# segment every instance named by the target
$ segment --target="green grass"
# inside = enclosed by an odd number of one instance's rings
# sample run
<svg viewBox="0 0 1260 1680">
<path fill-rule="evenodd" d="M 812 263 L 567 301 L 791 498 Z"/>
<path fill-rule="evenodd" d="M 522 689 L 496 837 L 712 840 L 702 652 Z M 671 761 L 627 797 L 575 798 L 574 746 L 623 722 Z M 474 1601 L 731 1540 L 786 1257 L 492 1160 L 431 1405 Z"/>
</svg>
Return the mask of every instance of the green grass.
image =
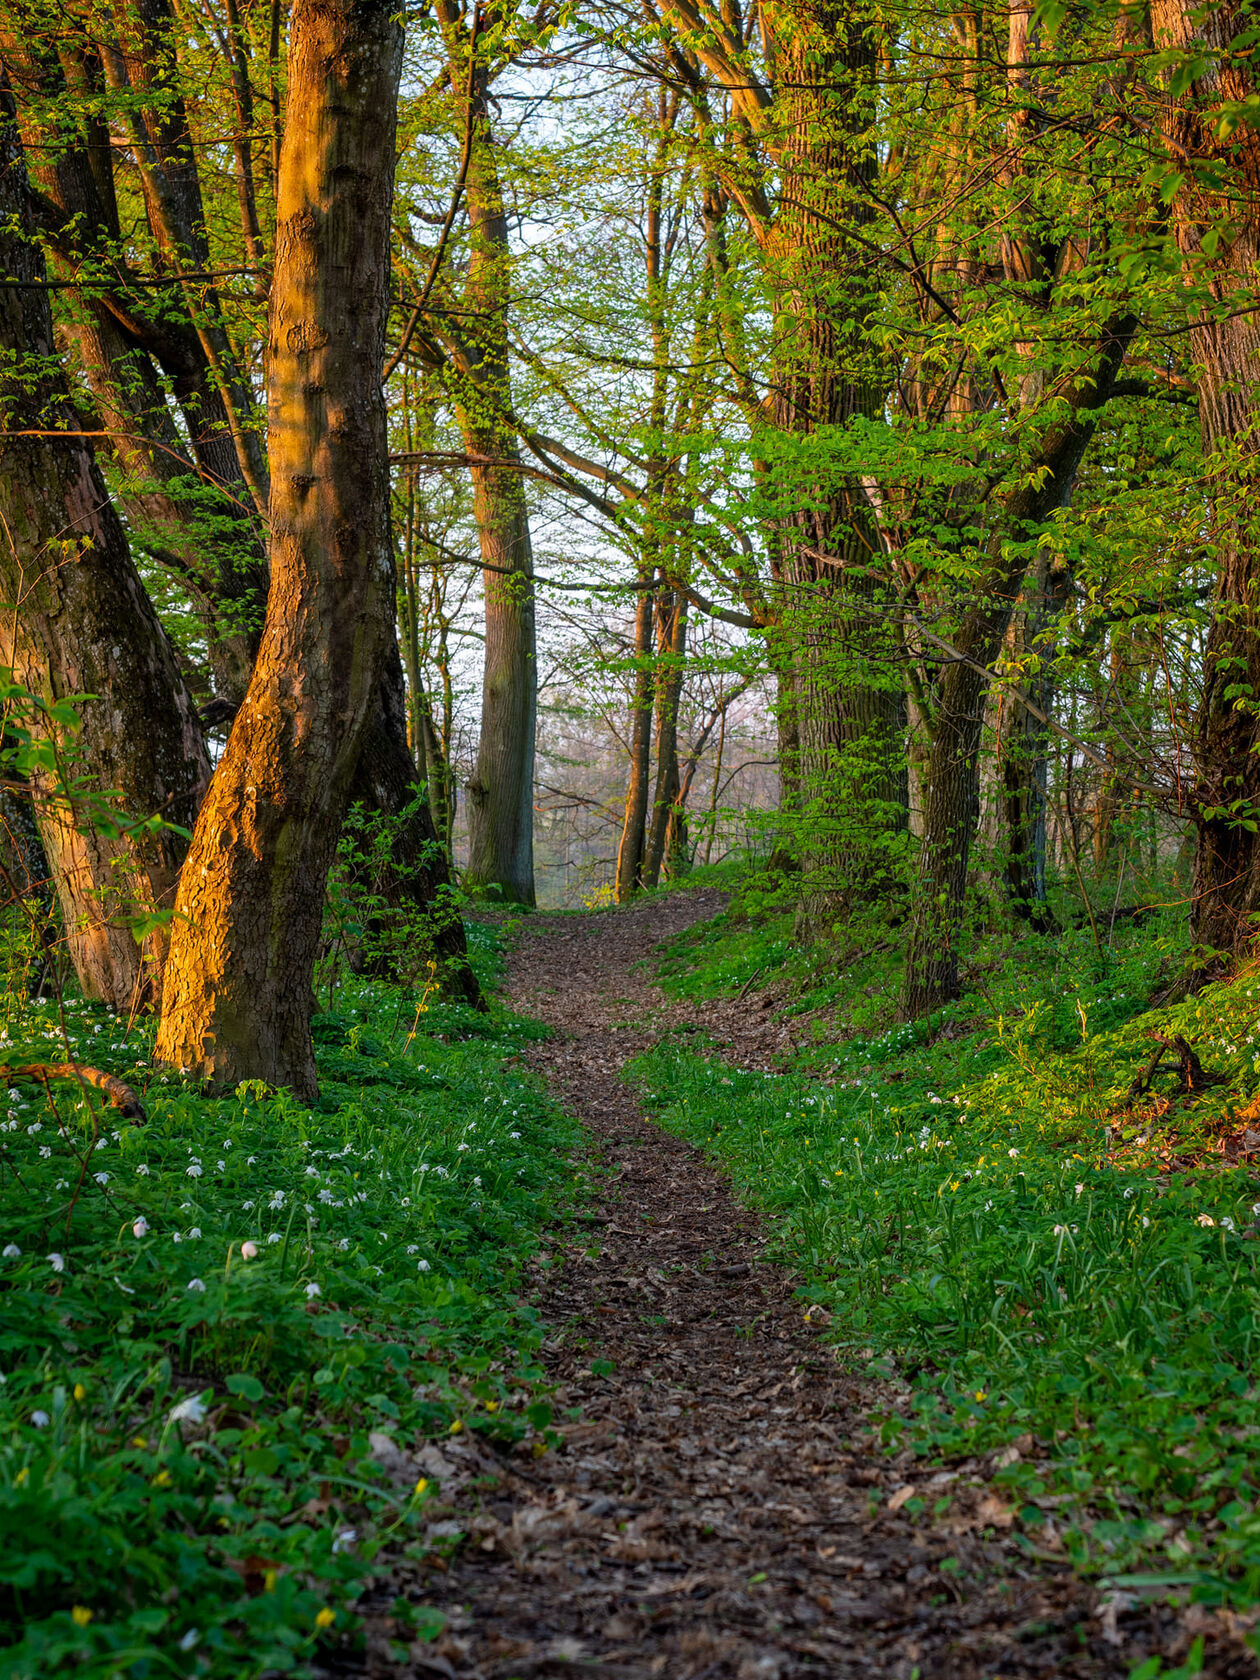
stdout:
<svg viewBox="0 0 1260 1680">
<path fill-rule="evenodd" d="M 242 1677 L 303 1671 L 320 1637 L 339 1637 L 381 1550 L 419 1546 L 432 1488 L 395 1485 L 372 1458 L 368 1435 L 438 1436 L 469 1427 L 510 1442 L 546 1428 L 534 1319 L 516 1301 L 520 1268 L 575 1186 L 560 1156 L 574 1130 L 531 1079 L 506 1065 L 532 1028 L 498 1010 L 489 1021 L 446 1007 L 417 1014 L 417 998 L 350 981 L 316 1023 L 322 1097 L 314 1110 L 256 1088 L 213 1102 L 148 1069 L 146 1035 L 91 1005 L 66 1003 L 64 1037 L 56 1006 L 30 1006 L 11 990 L 0 1053 L 5 1062 L 66 1059 L 66 1050 L 146 1087 L 147 1124 L 127 1123 L 68 1088 L 10 1080 L 0 1136 L 0 1676 Z"/>
<path fill-rule="evenodd" d="M 904 1399 L 876 1422 L 883 1443 L 949 1461 L 1018 1445 L 1018 1456 L 1001 1473 L 1026 1543 L 1089 1570 L 1178 1581 L 1206 1601 L 1260 1601 L 1260 1429 L 1255 1420 L 1260 1301 L 1260 1185 L 1252 1167 L 1228 1164 L 1220 1145 L 1243 1129 L 1236 1112 L 1260 1086 L 1260 976 L 1243 977 L 1169 1009 L 1144 1009 L 1175 928 L 1123 932 L 1114 951 L 1097 951 L 1088 931 L 1053 941 L 994 939 L 976 957 L 979 990 L 926 1023 L 892 1024 L 890 959 L 850 955 L 833 971 L 791 948 L 783 918 L 746 921 L 737 911 L 683 938 L 666 956 L 667 983 L 678 993 L 737 989 L 759 967 L 813 1027 L 808 1045 L 784 1074 L 743 1073 L 666 1044 L 635 1067 L 658 1120 L 723 1160 L 741 1191 L 773 1216 L 778 1251 L 807 1272 L 809 1298 L 834 1309 L 831 1332 L 843 1357 L 900 1372 Z M 1125 1107 L 1128 1085 L 1153 1052 L 1150 1031 L 1183 1032 L 1221 1083 L 1186 1099 L 1164 1075 L 1153 1098 Z"/>
</svg>

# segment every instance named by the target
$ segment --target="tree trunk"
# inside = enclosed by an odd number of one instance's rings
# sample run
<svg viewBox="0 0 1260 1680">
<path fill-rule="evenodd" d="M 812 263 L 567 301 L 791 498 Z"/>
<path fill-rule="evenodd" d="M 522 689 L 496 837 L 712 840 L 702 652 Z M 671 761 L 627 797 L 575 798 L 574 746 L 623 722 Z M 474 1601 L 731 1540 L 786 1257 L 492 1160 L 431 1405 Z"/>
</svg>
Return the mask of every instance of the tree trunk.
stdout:
<svg viewBox="0 0 1260 1680">
<path fill-rule="evenodd" d="M 436 828 L 407 743 L 405 681 L 396 638 L 388 638 L 377 702 L 368 720 L 349 797 L 382 814 L 390 824 L 392 841 L 388 868 L 370 884 L 393 912 L 417 918 L 403 924 L 408 940 L 408 961 L 383 964 L 383 977 L 412 981 L 426 964 L 432 963 L 432 978 L 442 994 L 484 1012 L 486 1005 L 468 960 L 465 930 L 455 897 L 445 849 Z"/>
<path fill-rule="evenodd" d="M 1252 55 L 1226 49 L 1253 20 L 1249 6 L 1234 0 L 1204 8 L 1184 0 L 1154 0 L 1151 13 L 1156 49 L 1183 49 L 1190 58 L 1204 44 L 1211 56 L 1204 72 L 1167 111 L 1168 141 L 1183 183 L 1173 202 L 1173 222 L 1191 302 L 1191 348 L 1197 374 L 1201 431 L 1214 498 L 1212 538 L 1217 560 L 1216 604 L 1205 653 L 1204 686 L 1197 724 L 1196 857 L 1190 928 L 1197 944 L 1216 951 L 1241 952 L 1253 943 L 1260 907 L 1260 539 L 1256 512 L 1260 457 L 1260 318 L 1255 311 L 1255 276 L 1260 265 L 1260 134 L 1249 115 L 1228 119 L 1229 105 L 1254 100 L 1260 89 Z"/>
<path fill-rule="evenodd" d="M 469 161 L 465 184 L 470 230 L 470 247 L 464 296 L 465 326 L 460 346 L 465 385 L 456 404 L 473 482 L 474 512 L 484 569 L 485 653 L 481 726 L 476 767 L 468 785 L 469 859 L 465 879 L 471 888 L 494 888 L 507 901 L 534 905 L 533 816 L 537 678 L 532 548 L 516 433 L 497 417 L 511 408 L 507 321 L 510 298 L 510 258 L 508 232 L 489 109 L 487 68 L 454 0 L 438 0 L 437 13 L 446 34 L 453 87 L 469 88 Z"/>
<path fill-rule="evenodd" d="M 153 1000 L 167 943 L 166 925 L 152 926 L 137 943 L 130 920 L 171 910 L 185 842 L 173 831 L 111 833 L 78 798 L 65 798 L 63 775 L 121 794 L 121 810 L 132 820 L 159 816 L 189 826 L 210 773 L 197 715 L 173 650 L 136 573 L 123 532 L 66 389 L 57 367 L 43 257 L 33 235 L 28 188 L 13 101 L 6 88 L 0 113 L 0 269 L 15 284 L 0 290 L 0 348 L 10 368 L 0 385 L 0 507 L 6 534 L 0 549 L 0 593 L 12 605 L 0 621 L 0 662 L 47 705 L 81 693 L 82 728 L 76 735 L 60 721 L 32 721 L 36 736 L 55 742 L 60 769 L 33 772 L 31 784 L 41 839 L 55 879 L 74 965 L 85 994 L 122 1009 Z"/>
<path fill-rule="evenodd" d="M 180 887 L 176 928 L 168 961 L 157 1056 L 221 1090 L 256 1077 L 313 1100 L 318 1088 L 310 1033 L 311 985 L 327 879 L 367 719 L 377 696 L 392 607 L 393 576 L 386 415 L 380 380 L 388 309 L 389 250 L 402 32 L 386 0 L 296 0 L 289 37 L 289 116 L 281 158 L 268 362 L 271 493 L 271 586 L 262 643 L 247 693 L 197 823 Z"/>
<path fill-rule="evenodd" d="M 640 575 L 640 588 L 636 603 L 634 650 L 635 658 L 631 707 L 629 776 L 622 833 L 618 850 L 615 892 L 617 903 L 627 903 L 641 887 L 651 778 L 652 696 L 652 641 L 654 598 L 650 573 Z"/>
<path fill-rule="evenodd" d="M 873 17 L 832 0 L 791 0 L 767 12 L 772 39 L 782 178 L 781 205 L 769 253 L 775 300 L 774 419 L 783 439 L 773 447 L 781 515 L 785 618 L 792 642 L 791 718 L 795 728 L 802 858 L 810 920 L 828 923 L 850 903 L 855 892 L 877 890 L 887 869 L 886 840 L 905 831 L 906 803 L 900 681 L 881 683 L 872 674 L 883 637 L 868 609 L 883 594 L 884 557 L 875 518 L 862 486 L 834 452 L 834 433 L 856 418 L 874 419 L 880 398 L 866 320 L 876 301 L 869 263 L 853 234 L 871 221 L 870 190 L 875 161 L 868 135 L 874 86 Z"/>
<path fill-rule="evenodd" d="M 1005 877 L 1013 913 L 1039 933 L 1050 933 L 1058 926 L 1046 903 L 1046 831 L 1048 726 L 1009 692 L 1002 695 L 1003 719 L 1001 734 L 1001 795 L 1006 825 Z M 1021 627 L 1023 653 L 1029 651 L 1066 606 L 1072 576 L 1065 566 L 1043 567 L 1028 604 L 1026 624 Z M 1053 668 L 1050 659 L 1041 657 L 1034 672 L 1026 674 L 1020 683 L 1041 712 L 1048 717 L 1053 703 Z"/>
<path fill-rule="evenodd" d="M 469 856 L 465 879 L 470 888 L 494 888 L 509 902 L 534 905 L 533 806 L 537 679 L 532 554 L 521 476 L 513 466 L 473 466 L 474 506 L 482 558 L 489 564 L 483 573 L 485 648 L 481 725 L 475 769 L 468 786 Z M 474 430 L 468 438 L 470 452 L 492 459 L 516 452 L 515 440 Z"/>
<path fill-rule="evenodd" d="M 929 751 L 920 880 L 912 916 L 902 999 L 902 1013 L 909 1019 L 955 998 L 959 988 L 958 935 L 962 925 L 971 848 L 979 815 L 979 763 L 988 668 L 1000 652 L 1021 587 L 1028 542 L 1055 508 L 1064 505 L 1094 426 L 1094 411 L 1107 400 L 1134 326 L 1127 317 L 1105 330 L 1097 370 L 1060 394 L 1070 404 L 1067 416 L 1048 427 L 1040 446 L 1037 473 L 1021 466 L 1018 487 L 1010 492 L 989 547 L 989 571 L 977 581 L 972 602 L 951 639 L 955 652 L 941 669 L 934 712 L 934 734 Z"/>
<path fill-rule="evenodd" d="M 73 341 L 121 473 L 121 497 L 134 543 L 151 553 L 187 591 L 203 626 L 216 697 L 235 705 L 244 695 L 261 629 L 267 586 L 265 553 L 217 390 L 209 390 L 204 357 L 178 302 L 157 328 L 89 286 L 74 298 L 67 333 Z M 95 274 L 118 270 L 122 249 L 108 156 L 97 159 L 91 129 L 78 117 L 85 100 L 100 100 L 101 88 L 89 65 L 81 66 L 80 86 L 70 90 L 62 63 L 50 48 L 5 34 L 3 51 L 19 82 L 22 125 L 40 160 L 33 173 L 44 195 L 41 220 L 60 279 L 75 280 L 85 266 Z M 183 370 L 184 417 L 194 453 L 191 459 L 173 419 L 150 356 L 157 345 L 181 344 L 175 361 L 199 365 L 200 375 Z"/>
<path fill-rule="evenodd" d="M 662 619 L 659 638 L 660 650 L 657 671 L 656 735 L 657 739 L 656 780 L 652 819 L 643 870 L 643 885 L 651 890 L 658 886 L 665 856 L 670 818 L 678 800 L 680 788 L 680 772 L 678 750 L 678 719 L 685 670 L 686 648 L 686 598 L 681 590 L 662 591 L 658 607 Z"/>
</svg>

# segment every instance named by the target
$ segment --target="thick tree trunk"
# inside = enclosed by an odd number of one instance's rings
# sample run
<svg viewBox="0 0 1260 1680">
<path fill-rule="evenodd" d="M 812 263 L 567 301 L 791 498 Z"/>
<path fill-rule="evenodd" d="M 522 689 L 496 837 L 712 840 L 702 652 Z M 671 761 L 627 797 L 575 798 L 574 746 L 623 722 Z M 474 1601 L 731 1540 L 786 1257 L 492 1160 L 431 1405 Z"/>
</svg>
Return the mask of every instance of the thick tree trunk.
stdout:
<svg viewBox="0 0 1260 1680">
<path fill-rule="evenodd" d="M 1196 855 L 1190 932 L 1198 944 L 1216 951 L 1241 952 L 1254 942 L 1260 906 L 1260 536 L 1256 507 L 1260 476 L 1260 316 L 1254 311 L 1255 277 L 1260 265 L 1260 132 L 1246 114 L 1232 126 L 1222 123 L 1222 112 L 1254 99 L 1260 88 L 1252 54 L 1224 50 L 1252 21 L 1251 9 L 1239 0 L 1204 8 L 1185 0 L 1154 0 L 1151 15 L 1156 47 L 1197 55 L 1204 44 L 1211 56 L 1204 72 L 1167 113 L 1168 139 L 1184 184 L 1173 202 L 1174 226 L 1192 302 L 1191 348 L 1198 378 L 1200 425 L 1215 499 L 1213 541 L 1217 558 L 1216 605 L 1206 648 L 1203 695 L 1197 724 Z"/>
<path fill-rule="evenodd" d="M 875 675 L 884 637 L 869 609 L 883 594 L 884 561 L 873 510 L 851 470 L 832 459 L 828 438 L 854 418 L 875 418 L 879 399 L 866 321 L 875 301 L 869 263 L 853 234 L 871 219 L 869 191 L 875 161 L 868 137 L 874 86 L 873 17 L 832 0 L 785 0 L 766 11 L 772 40 L 782 179 L 781 206 L 769 254 L 775 305 L 774 418 L 785 439 L 776 446 L 776 494 L 782 507 L 785 624 L 792 635 L 791 713 L 796 735 L 802 860 L 810 921 L 828 924 L 862 891 L 878 890 L 888 865 L 886 841 L 905 829 L 904 725 L 898 680 L 881 683 Z"/>
<path fill-rule="evenodd" d="M 310 1030 L 311 984 L 327 879 L 366 723 L 376 700 L 391 615 L 393 578 L 386 416 L 380 381 L 388 306 L 389 247 L 402 38 L 395 11 L 383 0 L 297 0 L 289 29 L 289 120 L 281 156 L 268 363 L 271 500 L 271 587 L 262 643 L 249 688 L 196 826 L 178 900 L 179 915 L 167 968 L 157 1056 L 221 1090 L 257 1077 L 313 1100 L 317 1087 Z"/>
<path fill-rule="evenodd" d="M 631 702 L 629 775 L 622 832 L 618 852 L 615 890 L 617 903 L 627 903 L 641 887 L 651 778 L 652 700 L 652 642 L 654 603 L 651 575 L 640 576 L 640 588 L 636 603 L 634 646 L 635 663 Z"/>
<path fill-rule="evenodd" d="M 174 654 L 132 563 L 123 532 L 62 380 L 57 372 L 43 258 L 33 238 L 28 189 L 13 103 L 6 89 L 0 111 L 0 269 L 15 284 L 0 290 L 0 348 L 8 365 L 0 391 L 0 509 L 6 533 L 0 548 L 0 592 L 11 607 L 0 619 L 0 662 L 47 705 L 79 693 L 82 730 L 76 735 L 59 723 L 34 723 L 35 732 L 55 742 L 66 775 L 94 789 L 118 791 L 125 815 L 141 820 L 158 815 L 180 825 L 190 824 L 210 773 L 197 715 Z M 153 1000 L 167 941 L 165 925 L 154 926 L 137 945 L 130 918 L 171 910 L 185 842 L 173 832 L 111 834 L 77 799 L 68 799 L 55 771 L 39 771 L 30 778 L 40 834 L 56 883 L 72 959 L 85 993 L 121 1008 Z"/>
</svg>

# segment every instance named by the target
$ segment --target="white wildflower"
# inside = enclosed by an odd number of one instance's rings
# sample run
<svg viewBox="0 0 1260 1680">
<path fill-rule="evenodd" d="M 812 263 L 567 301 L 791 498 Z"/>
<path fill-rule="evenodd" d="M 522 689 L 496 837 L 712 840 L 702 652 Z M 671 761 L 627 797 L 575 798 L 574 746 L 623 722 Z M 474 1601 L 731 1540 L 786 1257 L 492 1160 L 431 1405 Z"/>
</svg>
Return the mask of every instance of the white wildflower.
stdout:
<svg viewBox="0 0 1260 1680">
<path fill-rule="evenodd" d="M 147 1235 L 150 1227 L 147 1220 L 142 1215 L 133 1224 L 132 1228 L 134 1237 L 140 1239 Z"/>
<path fill-rule="evenodd" d="M 313 1299 L 319 1297 L 322 1293 L 319 1283 L 310 1282 L 305 1285 L 305 1292 L 308 1299 Z"/>
<path fill-rule="evenodd" d="M 65 1260 L 63 1255 L 57 1252 L 52 1252 L 47 1257 L 48 1261 L 54 1271 L 58 1273 L 64 1272 L 65 1268 Z"/>
<path fill-rule="evenodd" d="M 187 1285 L 187 1290 L 191 1292 L 202 1293 L 206 1292 L 206 1285 L 202 1279 L 198 1278 L 192 1278 Z"/>
<path fill-rule="evenodd" d="M 9 1259 L 21 1258 L 21 1249 L 13 1242 L 6 1244 L 2 1252 L 4 1258 Z"/>
<path fill-rule="evenodd" d="M 256 1257 L 259 1251 L 258 1246 L 253 1240 L 245 1240 L 241 1246 L 241 1257 L 246 1260 L 251 1260 Z"/>
<path fill-rule="evenodd" d="M 37 1428 L 44 1428 L 48 1426 L 50 1422 L 50 1418 L 48 1413 L 42 1410 L 34 1410 L 31 1415 L 31 1423 Z"/>
<path fill-rule="evenodd" d="M 207 1409 L 201 1396 L 190 1396 L 179 1402 L 169 1413 L 169 1422 L 176 1423 L 185 1421 L 195 1424 L 203 1422 L 207 1414 Z"/>
</svg>

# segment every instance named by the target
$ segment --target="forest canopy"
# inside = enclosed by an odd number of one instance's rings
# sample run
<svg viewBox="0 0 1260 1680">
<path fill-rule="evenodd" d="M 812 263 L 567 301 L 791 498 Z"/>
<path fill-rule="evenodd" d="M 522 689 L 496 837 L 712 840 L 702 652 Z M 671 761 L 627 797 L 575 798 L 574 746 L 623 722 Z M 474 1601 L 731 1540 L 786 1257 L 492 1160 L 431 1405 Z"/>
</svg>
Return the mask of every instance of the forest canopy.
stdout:
<svg viewBox="0 0 1260 1680">
<path fill-rule="evenodd" d="M 6 661 L 37 722 L 12 766 L 56 890 L 62 941 L 89 996 L 163 1007 L 159 1054 L 214 1081 L 259 1076 L 311 1091 L 308 993 L 338 829 L 352 806 L 394 825 L 374 886 L 415 911 L 447 981 L 471 995 L 449 883 L 527 906 L 536 900 L 535 832 L 547 891 L 627 898 L 735 844 L 772 863 L 811 937 L 872 915 L 904 944 L 907 1018 L 951 1000 L 976 915 L 1045 931 L 1103 901 L 1181 896 L 1190 976 L 1246 946 L 1259 892 L 1252 499 L 1257 159 L 1252 18 L 1247 6 L 1089 4 L 953 12 L 824 4 L 422 7 L 407 18 L 377 87 L 325 103 L 285 6 L 11 6 L 4 17 L 6 250 L 3 504 L 8 532 Z M 83 817 L 87 797 L 113 795 L 114 819 Z M 357 12 L 341 25 L 376 65 Z M 56 708 L 83 694 L 76 728 Z"/>
</svg>

